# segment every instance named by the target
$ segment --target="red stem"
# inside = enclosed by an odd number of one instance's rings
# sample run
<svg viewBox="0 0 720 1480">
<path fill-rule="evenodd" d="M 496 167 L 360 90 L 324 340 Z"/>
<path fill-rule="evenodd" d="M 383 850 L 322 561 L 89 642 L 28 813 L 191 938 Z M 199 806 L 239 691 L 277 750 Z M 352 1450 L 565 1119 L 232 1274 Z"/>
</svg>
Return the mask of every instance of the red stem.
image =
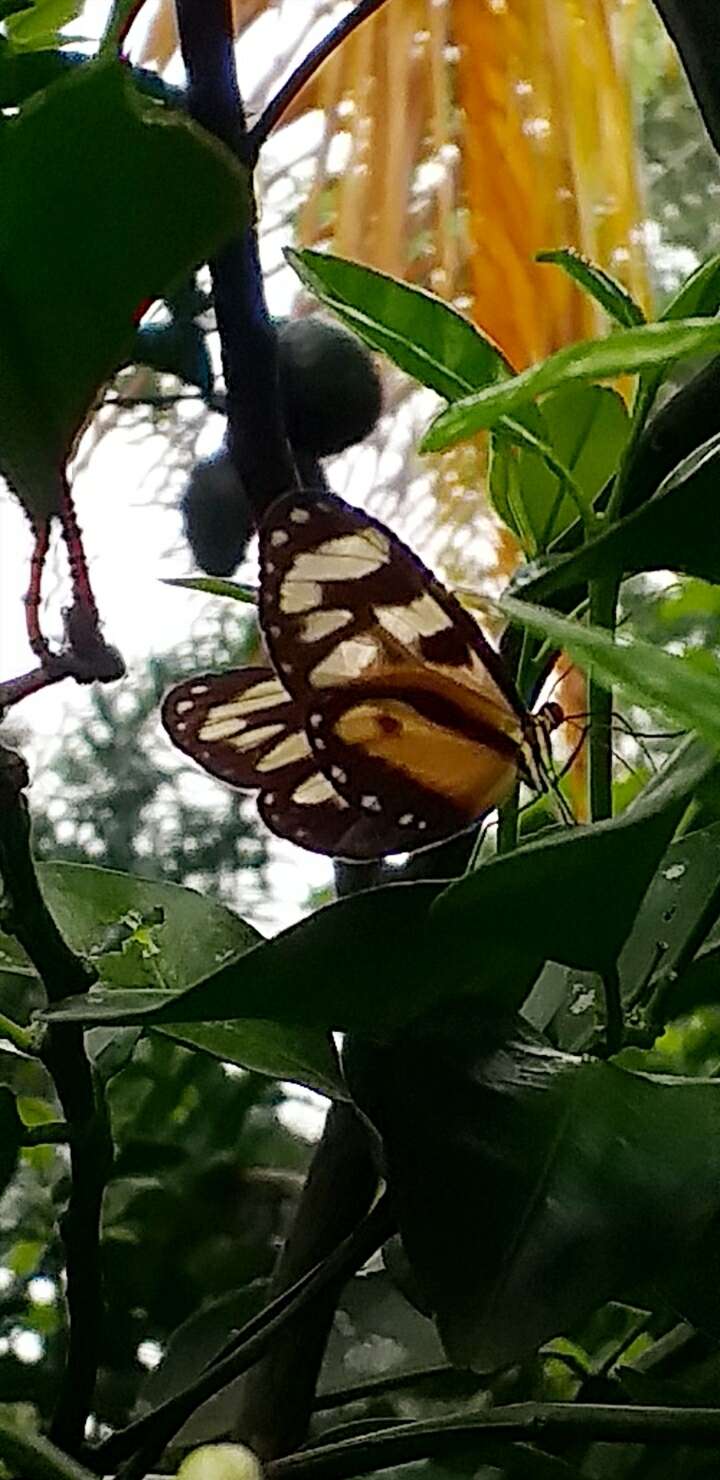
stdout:
<svg viewBox="0 0 720 1480">
<path fill-rule="evenodd" d="M 31 557 L 29 586 L 25 598 L 27 635 L 33 653 L 43 661 L 47 659 L 50 651 L 48 643 L 42 632 L 40 620 L 40 609 L 43 571 L 49 547 L 50 519 L 36 521 L 34 528 L 35 541 Z"/>
</svg>

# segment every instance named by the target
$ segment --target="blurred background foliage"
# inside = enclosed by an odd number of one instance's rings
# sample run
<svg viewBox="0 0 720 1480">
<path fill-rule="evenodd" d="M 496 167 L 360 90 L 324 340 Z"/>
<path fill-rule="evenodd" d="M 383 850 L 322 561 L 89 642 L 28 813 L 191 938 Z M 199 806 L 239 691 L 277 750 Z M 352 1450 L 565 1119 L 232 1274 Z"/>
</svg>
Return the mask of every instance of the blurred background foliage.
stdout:
<svg viewBox="0 0 720 1480">
<path fill-rule="evenodd" d="M 647 306 L 660 301 L 699 260 L 717 248 L 720 169 L 650 0 L 391 0 L 318 74 L 270 142 L 259 171 L 262 247 L 271 305 L 278 312 L 310 310 L 281 260 L 282 246 L 320 244 L 420 284 L 453 300 L 495 337 L 518 367 L 605 325 L 563 275 L 531 259 L 542 248 L 572 244 L 616 274 Z M 290 1217 L 322 1115 L 314 1100 L 153 1036 L 137 1044 L 124 1039 L 106 1068 L 118 1158 L 106 1201 L 104 1249 L 110 1313 L 97 1423 L 120 1424 L 144 1401 L 186 1378 L 252 1306 Z M 283 911 L 283 854 L 261 831 L 251 804 L 194 775 L 158 737 L 157 703 L 166 686 L 189 672 L 247 660 L 257 645 L 252 619 L 243 608 L 193 599 L 190 634 L 154 654 L 149 620 L 145 653 L 121 688 L 95 696 L 57 721 L 60 734 L 36 750 L 35 839 L 40 856 L 88 861 L 209 889 L 262 926 Z M 390 519 L 453 579 L 492 588 L 506 583 L 517 549 L 483 500 L 485 447 L 470 445 L 422 467 L 412 449 L 430 402 L 384 366 L 386 412 L 369 442 L 327 465 L 333 488 Z M 0 1203 L 0 1399 L 49 1411 L 63 1342 L 62 1275 L 55 1220 L 68 1191 L 64 1148 L 25 1150 L 20 1172 Z M 122 451 L 144 513 L 161 519 L 159 545 L 183 565 L 177 502 L 190 468 L 222 435 L 221 401 L 198 349 L 194 372 L 129 368 L 111 389 L 79 451 L 80 478 Z M 492 1383 L 494 1398 L 602 1396 L 697 1402 L 716 1393 L 720 1362 L 714 1345 L 673 1318 L 613 1304 L 569 1340 Z M 430 1326 L 377 1273 L 351 1284 L 337 1318 L 323 1381 L 327 1389 L 443 1362 Z M 234 0 L 241 84 L 251 117 L 339 11 L 323 0 Z M 694 580 L 666 586 L 635 581 L 624 604 L 634 628 L 652 641 L 717 649 L 720 630 L 717 592 Z M 416 1388 L 396 1388 L 338 1410 L 344 1420 L 442 1411 L 461 1396 L 474 1407 L 487 1403 L 487 1390 L 445 1372 Z M 707 1010 L 658 1047 L 676 1072 L 714 1072 L 720 1057 L 720 1025 Z M 133 59 L 177 75 L 172 4 L 160 0 L 130 39 Z M 678 1459 L 594 1445 L 589 1474 L 614 1477 L 677 1474 Z M 57 1114 L 44 1073 L 1 1053 L 0 1081 L 20 1085 L 28 1124 Z M 211 374 L 219 368 L 211 311 L 206 304 L 189 321 L 201 326 Z M 173 1332 L 198 1312 L 207 1320 L 203 1347 L 195 1325 L 173 1343 L 173 1363 L 157 1366 Z M 34 1003 L 18 1003 L 0 974 L 0 1009 L 26 1022 Z M 686 1451 L 682 1476 L 715 1475 L 703 1453 Z M 222 1431 L 222 1416 L 203 1415 L 192 1441 Z M 318 1426 L 329 1431 L 340 1418 L 332 1403 L 318 1415 Z M 13 724 L 17 739 L 30 741 L 32 714 Z M 105 552 L 98 546 L 100 601 Z"/>
</svg>

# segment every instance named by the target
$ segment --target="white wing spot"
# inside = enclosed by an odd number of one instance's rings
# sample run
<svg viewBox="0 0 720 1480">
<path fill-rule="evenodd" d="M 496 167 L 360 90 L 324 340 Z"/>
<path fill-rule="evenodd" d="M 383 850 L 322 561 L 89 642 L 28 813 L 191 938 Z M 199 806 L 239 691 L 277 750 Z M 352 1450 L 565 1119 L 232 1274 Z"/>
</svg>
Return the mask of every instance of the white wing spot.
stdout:
<svg viewBox="0 0 720 1480">
<path fill-rule="evenodd" d="M 269 634 L 274 638 L 279 638 L 281 634 L 281 628 L 277 625 L 274 624 L 269 627 Z"/>
<path fill-rule="evenodd" d="M 195 707 L 193 701 L 190 699 L 176 701 L 175 708 L 176 714 L 180 715 L 186 713 Z"/>
<path fill-rule="evenodd" d="M 205 684 L 196 684 L 191 687 L 189 692 L 193 695 L 203 695 L 209 692 L 209 685 Z"/>
<path fill-rule="evenodd" d="M 303 508 L 297 507 L 290 512 L 289 518 L 292 523 L 297 524 L 303 524 L 309 522 L 310 516 L 309 511 Z"/>
<path fill-rule="evenodd" d="M 280 591 L 280 609 L 282 613 L 290 615 L 310 611 L 319 606 L 322 600 L 322 587 L 314 580 L 296 578 L 295 573 L 297 566 L 296 561 L 291 570 L 282 583 Z"/>
<path fill-rule="evenodd" d="M 285 765 L 295 763 L 306 758 L 311 755 L 309 743 L 304 732 L 297 731 L 287 736 L 281 741 L 268 753 L 256 763 L 256 770 L 261 773 L 270 771 Z"/>
<path fill-rule="evenodd" d="M 270 792 L 265 794 L 265 801 L 266 805 L 270 807 L 274 805 L 275 799 L 275 794 Z"/>
<path fill-rule="evenodd" d="M 343 609 L 326 609 L 316 611 L 305 617 L 299 637 L 302 642 L 315 642 L 339 630 L 353 620 L 353 612 Z"/>
<path fill-rule="evenodd" d="M 376 643 L 371 636 L 359 637 L 339 642 L 312 670 L 309 676 L 312 685 L 317 687 L 334 686 L 340 682 L 357 677 L 366 669 L 377 661 L 378 651 Z"/>
<path fill-rule="evenodd" d="M 327 801 L 334 800 L 336 793 L 330 781 L 318 771 L 302 782 L 292 796 L 292 802 L 299 805 L 318 805 Z"/>
<path fill-rule="evenodd" d="M 412 813 L 407 813 L 400 816 L 399 821 L 400 826 L 409 826 L 413 824 L 414 820 L 414 817 Z"/>
<path fill-rule="evenodd" d="M 175 729 L 179 733 L 183 732 L 186 728 L 186 724 L 183 720 L 176 723 Z"/>
<path fill-rule="evenodd" d="M 417 824 L 418 830 L 425 830 L 427 827 L 427 821 L 420 819 Z"/>
<path fill-rule="evenodd" d="M 288 543 L 290 537 L 286 530 L 280 529 L 275 529 L 270 536 L 270 544 L 275 547 L 279 547 L 287 543 Z"/>
<path fill-rule="evenodd" d="M 380 802 L 377 796 L 371 795 L 366 795 L 361 797 L 361 805 L 364 809 L 376 812 L 382 811 Z"/>
<path fill-rule="evenodd" d="M 265 570 L 266 574 L 273 574 L 275 571 L 275 565 L 269 561 L 265 561 Z"/>
<path fill-rule="evenodd" d="M 331 777 L 343 784 L 347 784 L 347 774 L 343 769 L 337 766 L 331 766 L 330 771 Z"/>
<path fill-rule="evenodd" d="M 319 727 L 322 723 L 322 715 L 317 713 L 312 713 L 309 718 L 309 724 L 314 728 Z"/>
<path fill-rule="evenodd" d="M 246 721 L 235 714 L 225 717 L 218 717 L 211 711 L 198 733 L 198 739 L 207 742 L 215 742 L 230 739 L 246 728 Z"/>
<path fill-rule="evenodd" d="M 269 724 L 248 731 L 240 736 L 236 736 L 228 741 L 232 748 L 240 752 L 250 750 L 281 733 L 284 727 L 280 724 Z M 203 738 L 217 738 L 203 734 Z"/>
</svg>

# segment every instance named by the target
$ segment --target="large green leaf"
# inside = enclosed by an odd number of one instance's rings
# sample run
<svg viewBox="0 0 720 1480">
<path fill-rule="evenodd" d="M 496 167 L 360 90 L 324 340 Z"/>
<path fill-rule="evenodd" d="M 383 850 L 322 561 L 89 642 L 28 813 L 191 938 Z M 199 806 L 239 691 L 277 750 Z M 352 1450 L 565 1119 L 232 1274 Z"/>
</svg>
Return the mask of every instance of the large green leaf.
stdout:
<svg viewBox="0 0 720 1480">
<path fill-rule="evenodd" d="M 630 432 L 630 421 L 622 398 L 612 389 L 595 385 L 576 385 L 551 392 L 542 405 L 543 435 L 559 464 L 568 470 L 584 507 L 589 509 L 610 476 L 614 473 Z M 543 548 L 577 518 L 577 505 L 543 455 L 525 446 L 513 447 L 504 427 L 494 438 L 489 487 L 494 508 L 525 545 L 530 531 L 534 547 Z"/>
<path fill-rule="evenodd" d="M 306 286 L 373 349 L 381 351 L 418 382 L 434 390 L 446 400 L 453 401 L 473 390 L 506 377 L 512 371 L 498 346 L 455 309 L 429 293 L 354 262 L 307 249 L 302 251 L 286 250 L 286 258 Z"/>
<path fill-rule="evenodd" d="M 69 944 L 77 953 L 91 957 L 105 989 L 110 988 L 110 1000 L 123 998 L 122 985 L 144 983 L 152 998 L 163 1004 L 206 973 L 210 961 L 220 964 L 237 959 L 261 939 L 257 931 L 223 906 L 181 886 L 146 880 L 118 872 L 80 864 L 38 864 L 39 881 L 48 907 Z M 183 1025 L 176 1017 L 166 1027 L 167 1034 L 183 1044 L 272 1077 L 296 1081 L 326 1094 L 342 1097 L 346 1094 L 331 1041 L 318 1030 L 261 1021 Z"/>
<path fill-rule="evenodd" d="M 575 282 L 618 324 L 627 328 L 639 325 L 645 322 L 643 310 L 622 285 L 603 269 L 580 255 L 574 248 L 565 248 L 543 251 L 536 255 L 536 261 L 559 266 Z M 688 309 L 684 316 L 688 316 L 693 310 Z"/>
<path fill-rule="evenodd" d="M 614 637 L 602 629 L 585 626 L 558 616 L 553 612 L 505 596 L 500 605 L 510 619 L 547 638 L 608 688 L 618 683 L 630 696 L 651 707 L 659 708 L 668 716 L 688 728 L 695 730 L 715 748 L 720 748 L 720 665 L 711 654 L 704 652 L 698 665 L 692 653 L 685 657 L 675 657 L 648 643 L 623 634 Z"/>
<path fill-rule="evenodd" d="M 720 468 L 720 436 L 716 436 L 680 464 L 652 499 L 573 553 L 535 562 L 522 570 L 513 588 L 523 600 L 542 603 L 559 591 L 566 590 L 604 576 L 620 577 L 639 572 L 668 569 L 720 583 L 720 500 L 717 493 Z"/>
<path fill-rule="evenodd" d="M 420 445 L 420 452 L 439 451 L 495 425 L 501 418 L 515 414 L 537 398 L 568 383 L 634 374 L 657 369 L 681 358 L 717 350 L 720 345 L 720 322 L 699 318 L 667 323 L 654 323 L 615 332 L 602 339 L 579 342 L 558 351 L 540 364 L 532 366 L 520 374 L 457 400 L 433 420 Z"/>
<path fill-rule="evenodd" d="M 256 930 L 228 909 L 188 888 L 141 878 L 113 870 L 72 863 L 42 863 L 37 866 L 40 887 L 51 914 L 74 952 L 92 958 L 102 981 L 109 985 L 150 985 L 164 989 L 180 990 L 207 972 L 209 962 L 219 966 L 243 954 L 261 939 Z"/>
<path fill-rule="evenodd" d="M 256 1020 L 246 1020 L 230 1023 L 176 1024 L 164 1026 L 159 1030 L 183 1045 L 199 1049 L 224 1062 L 231 1063 L 276 1078 L 299 1083 L 331 1098 L 348 1098 L 330 1036 L 325 1037 L 318 1029 Z"/>
<path fill-rule="evenodd" d="M 46 1016 L 57 1021 L 151 1025 L 258 1018 L 317 1027 L 374 1034 L 391 1032 L 435 1003 L 469 992 L 479 995 L 503 1012 L 520 1005 L 543 961 L 549 957 L 575 966 L 602 969 L 614 961 L 631 926 L 634 915 L 689 797 L 712 762 L 703 747 L 683 752 L 620 818 L 596 827 L 559 830 L 489 864 L 448 888 L 440 882 L 389 885 L 352 896 L 324 908 L 170 1000 L 153 991 L 95 992 L 49 1009 Z M 603 909 L 598 908 L 598 879 L 603 879 Z"/>
<path fill-rule="evenodd" d="M 378 1053 L 348 1044 L 347 1069 L 353 1091 L 382 1133 L 387 1171 L 406 1254 L 435 1315 L 451 1361 L 486 1372 L 522 1359 L 548 1339 L 562 1334 L 606 1300 L 620 1297 L 673 1269 L 708 1226 L 720 1203 L 720 1083 L 635 1075 L 608 1063 L 588 1062 L 556 1052 L 529 1029 L 485 1018 L 479 1005 L 464 1001 L 435 1012 Z"/>
<path fill-rule="evenodd" d="M 43 515 L 58 507 L 62 469 L 76 437 L 103 384 L 126 359 L 134 338 L 133 317 L 143 301 L 158 297 L 241 227 L 246 209 L 246 177 L 229 152 L 185 119 L 141 101 L 126 70 L 118 62 L 91 62 L 33 98 L 0 131 L 0 468 L 32 514 Z"/>
</svg>

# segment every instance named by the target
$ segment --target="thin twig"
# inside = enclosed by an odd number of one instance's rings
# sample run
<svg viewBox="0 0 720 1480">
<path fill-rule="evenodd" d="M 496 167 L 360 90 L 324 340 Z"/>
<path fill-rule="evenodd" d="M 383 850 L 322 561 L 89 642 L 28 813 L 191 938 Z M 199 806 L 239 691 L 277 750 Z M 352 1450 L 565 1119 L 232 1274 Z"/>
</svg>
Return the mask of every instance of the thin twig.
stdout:
<svg viewBox="0 0 720 1480">
<path fill-rule="evenodd" d="M 270 101 L 248 135 L 252 159 L 256 159 L 263 144 L 291 103 L 324 63 L 357 27 L 381 8 L 387 0 L 360 0 L 355 9 L 341 20 L 306 56 Z"/>
<path fill-rule="evenodd" d="M 65 1116 L 71 1145 L 72 1184 L 68 1206 L 60 1224 L 65 1250 L 69 1331 L 67 1360 L 50 1437 L 69 1453 L 79 1452 L 95 1389 L 103 1309 L 99 1248 L 100 1207 L 106 1176 L 112 1156 L 112 1144 L 104 1118 L 96 1106 L 93 1082 L 80 1027 L 60 1024 L 49 1027 L 40 1054 L 54 1080 Z M 50 1002 L 88 991 L 94 976 L 63 940 L 41 894 L 30 848 L 30 821 L 24 791 L 28 778 L 23 760 L 13 752 L 0 749 L 0 869 L 9 903 L 7 928 L 22 945 L 40 977 Z"/>
<path fill-rule="evenodd" d="M 424 1459 L 471 1453 L 479 1462 L 491 1453 L 508 1458 L 507 1444 L 535 1442 L 559 1448 L 566 1444 L 597 1442 L 627 1444 L 687 1445 L 714 1448 L 720 1441 L 720 1408 L 628 1406 L 592 1404 L 532 1403 L 496 1408 L 490 1416 L 453 1415 L 439 1419 L 400 1424 L 391 1429 L 304 1450 L 265 1465 L 266 1480 L 349 1480 L 355 1476 Z"/>
<path fill-rule="evenodd" d="M 196 1409 L 248 1369 L 263 1356 L 279 1333 L 330 1286 L 343 1276 L 349 1278 L 391 1234 L 394 1228 L 387 1197 L 383 1197 L 350 1235 L 327 1258 L 259 1313 L 238 1333 L 232 1350 L 220 1360 L 214 1362 L 190 1385 L 86 1454 L 85 1458 L 98 1472 L 107 1473 L 128 1456 L 133 1456 L 121 1472 L 123 1480 L 139 1480 L 152 1466 L 159 1454 Z"/>
<path fill-rule="evenodd" d="M 444 1364 L 431 1367 L 394 1373 L 381 1377 L 369 1379 L 364 1382 L 318 1394 L 313 1406 L 313 1412 L 323 1412 L 375 1398 L 404 1388 L 439 1382 L 455 1387 L 460 1385 L 472 1392 L 483 1386 L 483 1378 L 479 1375 L 456 1368 L 448 1364 Z M 552 1355 L 564 1359 L 565 1353 L 554 1353 Z"/>
<path fill-rule="evenodd" d="M 0 1422 L 0 1458 L 14 1475 L 30 1477 L 34 1480 L 95 1480 L 91 1473 L 43 1437 L 26 1429 L 21 1430 L 2 1418 Z"/>
<path fill-rule="evenodd" d="M 605 1025 L 605 1038 L 607 1054 L 610 1056 L 618 1052 L 622 1048 L 624 1027 L 623 1009 L 619 976 L 617 966 L 613 965 L 603 973 L 602 981 L 605 1003 L 606 1020 Z"/>
</svg>

